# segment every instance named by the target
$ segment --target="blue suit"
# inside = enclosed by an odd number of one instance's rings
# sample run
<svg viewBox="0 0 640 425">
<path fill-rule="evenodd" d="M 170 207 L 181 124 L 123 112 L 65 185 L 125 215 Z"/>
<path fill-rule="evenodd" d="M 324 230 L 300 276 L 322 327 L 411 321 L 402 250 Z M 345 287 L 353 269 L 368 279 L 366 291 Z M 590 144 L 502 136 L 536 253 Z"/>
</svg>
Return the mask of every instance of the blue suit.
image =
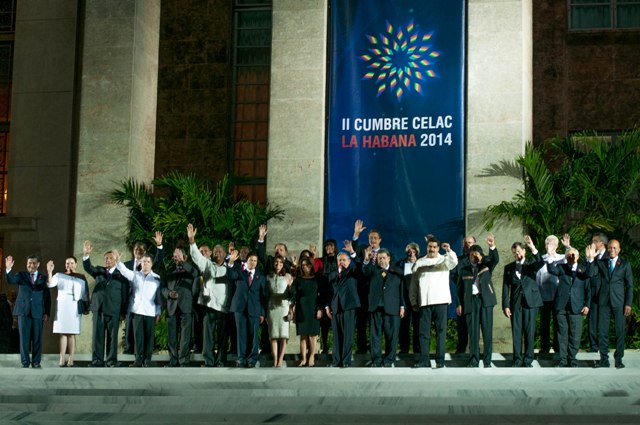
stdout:
<svg viewBox="0 0 640 425">
<path fill-rule="evenodd" d="M 230 309 L 235 315 L 237 334 L 237 362 L 239 366 L 255 366 L 259 358 L 259 348 L 258 331 L 260 323 L 260 317 L 265 317 L 266 291 L 266 278 L 259 269 L 255 268 L 251 286 L 249 282 L 249 272 L 241 269 L 239 260 L 233 268 L 228 270 L 229 279 L 235 283 L 235 292 L 231 302 Z"/>
<path fill-rule="evenodd" d="M 35 283 L 32 282 L 30 273 L 26 272 L 10 273 L 6 273 L 6 279 L 9 284 L 18 285 L 19 290 L 13 312 L 18 318 L 20 341 L 20 345 L 21 361 L 23 366 L 28 367 L 30 363 L 34 366 L 39 365 L 41 361 L 42 349 L 42 333 L 44 316 L 50 316 L 51 301 L 50 294 L 47 284 L 47 279 L 43 273 L 38 272 Z M 29 357 L 31 342 L 33 342 L 33 347 L 32 358 Z"/>
</svg>

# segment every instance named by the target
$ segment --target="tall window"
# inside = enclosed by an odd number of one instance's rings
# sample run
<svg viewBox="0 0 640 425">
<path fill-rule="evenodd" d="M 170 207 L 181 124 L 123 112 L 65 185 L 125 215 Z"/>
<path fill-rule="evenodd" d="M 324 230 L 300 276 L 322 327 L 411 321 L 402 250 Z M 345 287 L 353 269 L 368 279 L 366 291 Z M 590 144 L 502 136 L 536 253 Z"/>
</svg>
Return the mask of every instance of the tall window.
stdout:
<svg viewBox="0 0 640 425">
<path fill-rule="evenodd" d="M 0 215 L 6 214 L 7 185 L 7 167 L 9 147 L 9 141 L 11 114 L 10 108 L 11 102 L 13 51 L 15 31 L 15 14 L 16 0 L 0 0 Z"/>
<path fill-rule="evenodd" d="M 636 28 L 640 29 L 640 0 L 570 0 L 570 29 L 623 29 Z"/>
<path fill-rule="evenodd" d="M 236 0 L 234 12 L 234 53 L 233 57 L 234 75 L 233 114 L 234 121 L 232 138 L 233 142 L 232 155 L 233 174 L 236 180 L 235 195 L 241 195 L 250 200 L 266 203 L 267 164 L 271 58 L 272 10 L 272 0 Z"/>
</svg>

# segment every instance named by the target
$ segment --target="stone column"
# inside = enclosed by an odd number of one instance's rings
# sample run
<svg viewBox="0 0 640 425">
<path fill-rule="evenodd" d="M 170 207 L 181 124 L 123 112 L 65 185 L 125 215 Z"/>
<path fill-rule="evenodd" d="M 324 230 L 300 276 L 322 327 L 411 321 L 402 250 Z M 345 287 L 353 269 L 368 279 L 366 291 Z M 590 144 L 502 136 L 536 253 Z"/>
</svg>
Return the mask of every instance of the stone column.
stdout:
<svg viewBox="0 0 640 425">
<path fill-rule="evenodd" d="M 160 0 L 125 0 L 117 2 L 106 0 L 86 0 L 84 14 L 84 41 L 81 54 L 82 68 L 79 113 L 79 145 L 77 175 L 76 225 L 74 242 L 75 252 L 81 255 L 83 240 L 90 239 L 94 246 L 92 262 L 103 265 L 102 252 L 116 247 L 128 258 L 125 242 L 127 211 L 109 203 L 109 193 L 117 188 L 120 181 L 130 178 L 148 183 L 153 179 L 155 147 Z M 85 332 L 78 349 L 89 351 L 91 332 Z"/>
<path fill-rule="evenodd" d="M 515 1 L 469 0 L 468 5 L 468 56 L 467 60 L 468 78 L 467 153 L 466 162 L 467 234 L 475 235 L 483 247 L 486 233 L 482 227 L 482 214 L 488 205 L 511 199 L 517 190 L 522 188 L 521 177 L 488 176 L 487 169 L 503 160 L 510 161 L 524 152 L 524 146 L 532 137 L 532 1 Z M 520 223 L 506 223 L 494 229 L 501 259 L 500 263 L 493 273 L 493 281 L 498 293 L 498 304 L 494 310 L 494 352 L 512 352 L 512 344 L 510 323 L 502 313 L 501 304 L 502 273 L 504 266 L 513 260 L 510 247 L 513 242 L 522 240 L 522 227 Z"/>
<path fill-rule="evenodd" d="M 267 201 L 284 207 L 286 214 L 284 221 L 270 223 L 269 238 L 269 250 L 278 241 L 287 242 L 289 249 L 298 253 L 312 242 L 318 244 L 320 253 L 323 227 L 324 185 L 326 53 L 328 8 L 327 0 L 273 0 L 273 28 L 268 180 Z"/>
</svg>

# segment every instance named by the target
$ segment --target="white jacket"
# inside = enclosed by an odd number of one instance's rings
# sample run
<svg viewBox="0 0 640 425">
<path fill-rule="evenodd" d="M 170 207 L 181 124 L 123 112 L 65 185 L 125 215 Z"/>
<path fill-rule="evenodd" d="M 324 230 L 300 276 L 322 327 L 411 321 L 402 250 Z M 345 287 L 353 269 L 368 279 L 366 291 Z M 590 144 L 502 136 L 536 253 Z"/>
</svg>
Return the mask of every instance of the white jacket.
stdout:
<svg viewBox="0 0 640 425">
<path fill-rule="evenodd" d="M 457 257 L 454 251 L 450 251 L 443 255 L 439 254 L 434 258 L 423 257 L 417 260 L 413 267 L 413 271 L 409 293 L 411 305 L 425 306 L 441 304 L 450 304 L 452 300 L 449 283 L 450 279 L 449 275 L 450 271 L 456 267 L 458 263 Z"/>
<path fill-rule="evenodd" d="M 195 243 L 190 245 L 190 254 L 193 261 L 201 272 L 203 280 L 203 286 L 199 294 L 197 302 L 199 304 L 224 313 L 228 313 L 231 300 L 230 295 L 232 292 L 230 286 L 231 284 L 227 275 L 227 267 L 224 265 L 221 266 L 203 256 L 198 249 Z"/>
</svg>

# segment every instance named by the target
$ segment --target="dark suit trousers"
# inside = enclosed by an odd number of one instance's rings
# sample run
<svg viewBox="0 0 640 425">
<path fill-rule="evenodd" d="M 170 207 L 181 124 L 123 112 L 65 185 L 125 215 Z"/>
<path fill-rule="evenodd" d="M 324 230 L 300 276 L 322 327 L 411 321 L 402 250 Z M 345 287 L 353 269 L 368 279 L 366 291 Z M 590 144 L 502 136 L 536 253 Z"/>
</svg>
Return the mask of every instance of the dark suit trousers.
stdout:
<svg viewBox="0 0 640 425">
<path fill-rule="evenodd" d="M 113 364 L 117 363 L 118 339 L 118 333 L 119 317 L 93 312 L 93 344 L 92 363 L 99 366 L 105 365 L 105 336 L 108 340 L 108 350 L 106 360 L 107 365 Z"/>
<path fill-rule="evenodd" d="M 202 352 L 203 348 L 203 338 L 204 318 L 206 307 L 199 304 L 194 304 L 193 323 L 193 346 L 195 352 Z"/>
<path fill-rule="evenodd" d="M 538 308 L 529 308 L 519 305 L 513 309 L 511 318 L 512 332 L 514 365 L 517 367 L 530 366 L 534 359 L 534 345 L 536 322 L 537 312 Z M 524 341 L 524 358 L 523 355 L 523 339 Z"/>
<path fill-rule="evenodd" d="M 370 313 L 371 318 L 370 331 L 372 361 L 374 365 L 391 364 L 395 363 L 396 354 L 399 334 L 400 321 L 400 317 L 396 315 L 390 315 L 385 313 L 384 308 L 381 307 Z M 383 333 L 385 341 L 385 358 L 382 357 L 382 337 Z"/>
<path fill-rule="evenodd" d="M 175 314 L 166 317 L 168 338 L 168 348 L 170 356 L 169 366 L 188 365 L 190 361 L 190 350 L 193 315 L 192 313 L 182 313 L 178 307 Z M 180 335 L 178 335 L 178 326 L 180 326 Z"/>
<path fill-rule="evenodd" d="M 368 285 L 358 282 L 358 295 L 362 306 L 356 310 L 356 345 L 357 353 L 362 354 L 366 353 L 368 350 L 367 329 L 369 322 L 368 299 L 369 289 Z"/>
<path fill-rule="evenodd" d="M 554 352 L 558 352 L 559 348 L 557 335 L 558 331 L 558 326 L 557 319 L 555 315 L 555 301 L 544 301 L 541 311 L 540 326 L 540 350 L 547 353 L 553 346 Z M 553 336 L 551 333 L 551 328 L 553 322 Z"/>
<path fill-rule="evenodd" d="M 581 314 L 573 314 L 569 311 L 565 310 L 563 311 L 558 311 L 556 315 L 557 319 L 558 327 L 559 360 L 561 365 L 576 367 L 577 363 L 576 356 L 580 346 L 580 342 L 582 331 L 582 318 Z"/>
<path fill-rule="evenodd" d="M 203 355 L 206 366 L 214 366 L 223 365 L 227 358 L 227 331 L 229 318 L 230 314 L 209 308 L 207 308 L 203 317 Z M 213 354 L 217 346 L 216 355 Z"/>
<path fill-rule="evenodd" d="M 625 324 L 626 320 L 624 316 L 624 312 L 623 307 L 612 308 L 608 303 L 607 305 L 599 305 L 598 319 L 599 349 L 601 362 L 606 360 L 608 363 L 609 343 L 609 330 L 611 319 L 613 315 L 616 340 L 616 350 L 614 353 L 615 362 L 621 362 L 624 355 Z"/>
<path fill-rule="evenodd" d="M 149 365 L 153 353 L 154 345 L 154 338 L 155 316 L 148 316 L 132 313 L 133 317 L 134 336 L 135 344 L 135 363 Z"/>
<path fill-rule="evenodd" d="M 18 318 L 18 324 L 20 339 L 20 347 L 21 361 L 22 365 L 37 364 L 41 363 L 42 347 L 42 341 L 43 319 L 35 319 L 29 316 L 21 315 Z M 33 343 L 32 358 L 30 362 L 30 351 L 32 341 Z"/>
<path fill-rule="evenodd" d="M 458 340 L 456 349 L 456 353 L 464 353 L 469 343 L 469 333 L 468 326 L 466 318 L 463 315 L 456 318 L 457 326 Z"/>
<path fill-rule="evenodd" d="M 436 352 L 435 359 L 437 364 L 444 363 L 446 338 L 447 316 L 447 304 L 440 304 L 421 307 L 419 311 L 420 317 L 419 335 L 420 341 L 420 363 L 429 363 L 431 327 L 432 320 L 434 324 L 436 333 Z"/>
<path fill-rule="evenodd" d="M 470 347 L 470 353 L 469 364 L 476 367 L 482 359 L 485 366 L 491 365 L 492 351 L 493 309 L 493 307 L 482 307 L 482 300 L 480 296 L 472 296 L 472 309 L 471 313 L 465 315 L 469 333 Z M 483 339 L 483 354 L 481 358 L 479 347 L 480 331 L 482 331 Z"/>
<path fill-rule="evenodd" d="M 352 350 L 356 316 L 356 310 L 348 310 L 333 314 L 332 324 L 333 332 L 333 345 L 332 364 L 335 366 L 351 365 Z"/>
<path fill-rule="evenodd" d="M 127 353 L 133 353 L 135 344 L 134 333 L 133 318 L 134 314 L 128 311 L 125 319 L 124 327 L 125 325 L 124 352 Z"/>
<path fill-rule="evenodd" d="M 405 310 L 405 318 L 400 319 L 399 342 L 401 352 L 406 353 L 410 352 L 410 347 L 412 347 L 414 353 L 420 353 L 419 342 L 419 313 L 414 312 L 410 307 Z"/>
<path fill-rule="evenodd" d="M 589 351 L 594 352 L 598 351 L 599 346 L 598 335 L 598 300 L 592 298 L 591 302 L 589 306 L 588 323 L 589 345 Z"/>
<path fill-rule="evenodd" d="M 252 364 L 255 365 L 259 359 L 259 343 L 258 332 L 260 324 L 259 316 L 249 316 L 247 312 L 235 312 L 235 318 L 237 330 L 237 347 L 238 351 L 237 356 L 237 360 L 240 365 Z"/>
</svg>

